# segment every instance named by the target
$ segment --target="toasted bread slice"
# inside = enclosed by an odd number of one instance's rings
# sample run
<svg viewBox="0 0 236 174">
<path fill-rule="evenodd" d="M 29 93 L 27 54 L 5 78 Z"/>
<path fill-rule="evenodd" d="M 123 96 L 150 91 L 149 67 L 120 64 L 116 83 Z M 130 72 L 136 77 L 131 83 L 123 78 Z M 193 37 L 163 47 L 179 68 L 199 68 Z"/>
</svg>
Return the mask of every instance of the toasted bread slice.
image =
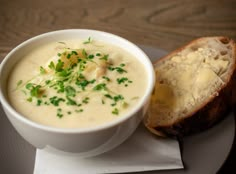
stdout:
<svg viewBox="0 0 236 174">
<path fill-rule="evenodd" d="M 235 84 L 234 80 L 236 75 L 235 71 L 236 67 L 236 48 L 233 40 L 225 37 L 204 37 L 193 41 L 181 48 L 158 60 L 154 65 L 156 73 L 156 84 L 153 92 L 149 109 L 147 116 L 144 121 L 147 128 L 152 132 L 161 136 L 181 136 L 190 134 L 209 128 L 221 118 L 226 115 L 232 105 L 233 97 L 233 84 Z"/>
</svg>

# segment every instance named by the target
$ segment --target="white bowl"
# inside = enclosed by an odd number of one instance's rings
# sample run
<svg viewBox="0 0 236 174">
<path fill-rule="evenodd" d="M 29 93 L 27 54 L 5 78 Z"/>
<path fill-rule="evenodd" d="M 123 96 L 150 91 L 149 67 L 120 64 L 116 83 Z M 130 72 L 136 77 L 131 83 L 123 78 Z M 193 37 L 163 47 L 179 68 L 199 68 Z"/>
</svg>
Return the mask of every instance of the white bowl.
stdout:
<svg viewBox="0 0 236 174">
<path fill-rule="evenodd" d="M 1 64 L 0 69 L 0 77 L 1 81 L 0 88 L 0 100 L 4 110 L 8 118 L 14 127 L 24 139 L 37 148 L 41 148 L 50 147 L 61 151 L 78 153 L 83 157 L 97 155 L 110 150 L 122 143 L 133 133 L 142 119 L 146 111 L 148 102 L 154 85 L 155 76 L 152 64 L 146 54 L 134 44 L 118 36 L 108 33 L 99 31 L 84 29 L 73 29 L 69 30 L 63 30 L 46 33 L 32 38 L 19 45 L 10 52 L 5 58 Z M 10 105 L 7 93 L 7 85 L 8 77 L 13 67 L 25 53 L 43 44 L 54 41 L 70 39 L 86 39 L 91 36 L 93 39 L 102 41 L 116 45 L 124 49 L 143 62 L 145 68 L 148 75 L 147 86 L 145 93 L 136 106 L 127 114 L 109 123 L 91 128 L 85 128 L 67 129 L 51 127 L 39 124 L 28 119 L 20 114 Z"/>
</svg>

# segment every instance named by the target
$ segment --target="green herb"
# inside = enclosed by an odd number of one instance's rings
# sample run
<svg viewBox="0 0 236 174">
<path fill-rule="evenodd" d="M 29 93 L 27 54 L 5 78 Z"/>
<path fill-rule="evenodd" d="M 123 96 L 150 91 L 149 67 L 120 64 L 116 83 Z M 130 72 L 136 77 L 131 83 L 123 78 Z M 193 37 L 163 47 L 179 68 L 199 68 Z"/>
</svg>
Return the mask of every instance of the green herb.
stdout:
<svg viewBox="0 0 236 174">
<path fill-rule="evenodd" d="M 32 97 L 39 97 L 41 85 L 35 85 L 37 86 L 32 86 L 31 90 L 30 88 L 30 93 Z"/>
<path fill-rule="evenodd" d="M 76 101 L 67 96 L 66 95 L 67 103 L 65 104 L 70 105 L 76 105 Z"/>
<path fill-rule="evenodd" d="M 88 57 L 89 59 L 93 59 L 94 57 L 94 55 L 89 55 Z"/>
<path fill-rule="evenodd" d="M 83 42 L 83 44 L 88 44 L 92 42 L 92 40 L 90 36 L 86 41 Z"/>
<path fill-rule="evenodd" d="M 32 88 L 33 84 L 32 83 L 28 83 L 27 85 L 26 83 L 26 89 L 30 90 Z"/>
<path fill-rule="evenodd" d="M 117 102 L 124 99 L 125 98 L 121 95 L 117 95 L 113 97 L 114 101 Z"/>
<path fill-rule="evenodd" d="M 74 55 L 78 55 L 79 54 L 75 51 L 71 51 L 72 56 L 74 53 Z"/>
<path fill-rule="evenodd" d="M 83 112 L 83 109 L 78 109 L 80 110 L 75 110 L 75 112 L 79 113 Z"/>
<path fill-rule="evenodd" d="M 119 84 L 124 83 L 129 80 L 128 79 L 127 77 L 123 77 L 121 78 L 117 78 L 117 83 Z"/>
<path fill-rule="evenodd" d="M 57 97 L 58 96 L 54 96 L 54 97 L 49 98 L 51 104 L 53 104 L 55 106 L 59 106 L 60 101 L 61 102 L 64 102 L 65 100 L 65 99 Z"/>
<path fill-rule="evenodd" d="M 113 108 L 115 109 L 112 111 L 112 114 L 117 115 L 119 114 L 119 110 L 117 108 Z"/>
<path fill-rule="evenodd" d="M 85 77 L 81 72 L 78 77 L 80 79 L 85 79 Z"/>
<path fill-rule="evenodd" d="M 108 60 L 108 56 L 110 55 L 107 54 L 105 55 L 104 56 L 100 58 L 100 60 L 104 60 L 107 61 Z"/>
<path fill-rule="evenodd" d="M 92 84 L 97 80 L 93 79 L 88 82 Z"/>
<path fill-rule="evenodd" d="M 28 102 L 32 102 L 32 97 L 30 97 L 28 98 L 27 99 Z"/>
<path fill-rule="evenodd" d="M 72 113 L 69 111 L 66 113 L 70 115 Z"/>
<path fill-rule="evenodd" d="M 50 80 L 46 80 L 45 83 L 47 85 L 52 81 Z"/>
<path fill-rule="evenodd" d="M 95 91 L 107 90 L 106 84 L 105 83 L 101 83 L 97 85 L 92 89 Z"/>
<path fill-rule="evenodd" d="M 122 74 L 123 73 L 127 73 L 127 71 L 120 67 L 116 67 L 115 69 L 118 73 Z"/>
<path fill-rule="evenodd" d="M 40 67 L 40 74 L 45 74 L 46 72 L 46 71 L 41 65 Z"/>
<path fill-rule="evenodd" d="M 60 118 L 64 117 L 63 116 L 62 112 L 61 114 L 62 110 L 63 109 L 59 108 L 57 110 L 57 116 Z"/>
<path fill-rule="evenodd" d="M 57 64 L 56 65 L 55 69 L 57 73 L 58 72 L 59 72 L 63 70 L 64 62 L 63 62 L 59 59 Z"/>
<path fill-rule="evenodd" d="M 61 71 L 57 72 L 57 75 L 61 77 L 66 77 L 70 75 L 71 73 L 70 69 L 62 69 Z"/>
<path fill-rule="evenodd" d="M 39 98 L 37 101 L 37 106 L 40 106 L 42 102 L 41 98 L 40 100 Z"/>
<path fill-rule="evenodd" d="M 127 73 L 127 71 L 120 67 L 113 67 L 109 66 L 108 69 L 108 70 L 112 71 L 116 70 L 118 73 L 122 74 L 123 73 Z"/>
<path fill-rule="evenodd" d="M 20 80 L 17 82 L 17 87 L 19 87 L 23 82 L 24 81 Z"/>
<path fill-rule="evenodd" d="M 106 76 L 101 77 L 109 82 L 110 80 L 111 79 Z"/>
<path fill-rule="evenodd" d="M 55 69 L 55 65 L 53 61 L 52 60 L 48 66 L 50 69 L 54 70 Z"/>
<path fill-rule="evenodd" d="M 71 54 L 67 54 L 67 59 L 70 59 L 71 58 Z"/>
<path fill-rule="evenodd" d="M 87 57 L 87 51 L 86 53 L 85 49 L 82 50 L 82 54 L 86 59 Z"/>
<path fill-rule="evenodd" d="M 125 108 L 128 106 L 128 103 L 123 101 L 121 105 L 124 109 Z"/>
<path fill-rule="evenodd" d="M 67 86 L 65 89 L 66 96 L 71 97 L 75 97 L 76 96 L 76 92 L 75 88 L 74 88 L 71 86 Z"/>
<path fill-rule="evenodd" d="M 104 96 L 110 99 L 114 99 L 113 98 L 110 94 L 105 94 Z"/>
<path fill-rule="evenodd" d="M 75 84 L 83 90 L 85 90 L 85 88 L 89 83 L 89 81 L 85 80 L 79 80 L 77 79 Z"/>
<path fill-rule="evenodd" d="M 61 55 L 61 53 L 56 54 L 60 57 Z"/>
<path fill-rule="evenodd" d="M 85 105 L 86 104 L 89 102 L 89 97 L 84 98 L 82 101 Z"/>
<path fill-rule="evenodd" d="M 121 66 L 119 67 L 124 67 L 126 65 L 123 63 L 119 65 Z"/>
<path fill-rule="evenodd" d="M 97 53 L 96 56 L 101 56 L 101 54 L 99 53 Z"/>
<path fill-rule="evenodd" d="M 63 93 L 65 91 L 64 82 L 62 81 L 57 81 L 56 83 L 57 87 L 58 88 L 56 88 L 58 93 Z"/>
</svg>

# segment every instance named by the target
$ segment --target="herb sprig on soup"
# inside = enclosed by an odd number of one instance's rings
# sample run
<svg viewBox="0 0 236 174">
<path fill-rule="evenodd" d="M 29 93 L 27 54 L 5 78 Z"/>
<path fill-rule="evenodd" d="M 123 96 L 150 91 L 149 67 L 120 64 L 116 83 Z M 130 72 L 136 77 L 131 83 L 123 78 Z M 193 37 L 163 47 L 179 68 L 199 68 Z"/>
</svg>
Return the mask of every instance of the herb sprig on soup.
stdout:
<svg viewBox="0 0 236 174">
<path fill-rule="evenodd" d="M 86 41 L 74 40 L 70 40 L 51 43 L 38 48 L 25 55 L 16 65 L 9 79 L 9 90 L 8 92 L 10 100 L 15 109 L 30 119 L 43 124 L 58 127 L 72 128 L 79 127 L 89 127 L 105 123 L 123 115 L 131 109 L 143 95 L 146 87 L 146 73 L 141 62 L 121 48 L 110 44 L 95 40 L 89 37 Z"/>
</svg>

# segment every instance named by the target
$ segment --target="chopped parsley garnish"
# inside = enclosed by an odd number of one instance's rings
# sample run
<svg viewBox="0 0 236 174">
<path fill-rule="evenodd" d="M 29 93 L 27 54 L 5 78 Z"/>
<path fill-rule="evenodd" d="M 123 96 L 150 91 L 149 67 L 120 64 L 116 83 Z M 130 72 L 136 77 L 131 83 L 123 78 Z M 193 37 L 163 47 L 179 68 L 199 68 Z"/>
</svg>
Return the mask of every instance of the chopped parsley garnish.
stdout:
<svg viewBox="0 0 236 174">
<path fill-rule="evenodd" d="M 110 80 L 111 79 L 106 76 L 103 76 L 102 78 L 109 82 Z"/>
<path fill-rule="evenodd" d="M 87 97 L 83 99 L 82 102 L 82 103 L 87 104 L 88 104 L 89 100 L 89 97 Z"/>
<path fill-rule="evenodd" d="M 112 111 L 112 114 L 117 115 L 119 115 L 119 110 L 116 108 L 115 107 Z"/>
<path fill-rule="evenodd" d="M 71 54 L 73 55 L 77 55 L 79 54 L 75 51 L 71 51 Z"/>
<path fill-rule="evenodd" d="M 85 88 L 90 82 L 84 79 L 85 80 L 79 80 L 77 79 L 75 84 L 83 90 L 85 90 Z"/>
<path fill-rule="evenodd" d="M 86 59 L 87 57 L 87 51 L 86 53 L 85 49 L 82 50 L 82 54 Z"/>
<path fill-rule="evenodd" d="M 126 73 L 127 73 L 127 71 L 121 67 L 114 67 L 110 66 L 109 65 L 108 70 L 112 71 L 116 71 L 121 74 Z"/>
<path fill-rule="evenodd" d="M 110 99 L 114 99 L 113 98 L 110 94 L 105 94 L 104 96 Z"/>
<path fill-rule="evenodd" d="M 67 54 L 67 59 L 70 59 L 71 58 L 71 54 Z"/>
<path fill-rule="evenodd" d="M 48 66 L 50 69 L 54 70 L 55 69 L 55 65 L 53 61 L 52 60 Z"/>
<path fill-rule="evenodd" d="M 83 42 L 83 44 L 88 44 L 92 42 L 92 40 L 90 36 L 86 41 Z"/>
<path fill-rule="evenodd" d="M 54 96 L 54 97 L 49 98 L 51 104 L 53 104 L 55 106 L 59 106 L 60 101 L 61 102 L 64 102 L 65 100 L 65 99 L 57 97 L 58 96 Z"/>
<path fill-rule="evenodd" d="M 46 80 L 45 83 L 47 85 L 52 81 L 50 80 Z"/>
<path fill-rule="evenodd" d="M 121 78 L 117 78 L 117 83 L 119 84 L 124 83 L 129 80 L 128 79 L 127 77 L 123 77 Z"/>
<path fill-rule="evenodd" d="M 41 85 L 37 85 L 32 83 L 28 83 L 27 85 L 26 83 L 26 89 L 30 90 L 30 93 L 31 97 L 39 97 L 41 90 Z"/>
<path fill-rule="evenodd" d="M 94 54 L 93 56 L 92 54 L 88 56 L 89 59 L 93 59 L 94 58 Z"/>
<path fill-rule="evenodd" d="M 101 83 L 97 85 L 92 89 L 95 91 L 107 90 L 106 84 L 105 83 Z"/>
<path fill-rule="evenodd" d="M 104 105 L 112 106 L 112 114 L 119 115 L 119 111 L 118 109 L 127 107 L 128 104 L 122 94 L 115 92 L 110 89 L 111 79 L 106 75 L 107 71 L 101 75 L 97 75 L 98 68 L 100 68 L 98 62 L 101 60 L 106 61 L 105 68 L 110 71 L 114 71 L 118 76 L 114 84 L 124 84 L 124 87 L 133 82 L 126 77 L 123 77 L 119 74 L 128 73 L 125 68 L 126 64 L 122 63 L 115 65 L 108 61 L 110 55 L 108 54 L 98 52 L 91 52 L 83 48 L 79 49 L 63 48 L 64 50 L 57 53 L 57 60 L 49 63 L 48 67 L 50 70 L 42 66 L 39 67 L 40 75 L 43 75 L 47 73 L 47 75 L 43 76 L 43 82 L 41 78 L 37 84 L 34 80 L 30 80 L 24 85 L 22 85 L 23 81 L 19 80 L 17 83 L 17 87 L 21 85 L 23 86 L 25 90 L 23 90 L 27 98 L 26 100 L 33 103 L 37 106 L 47 105 L 54 106 L 57 108 L 56 114 L 58 118 L 62 118 L 63 114 L 69 115 L 73 113 L 80 113 L 84 111 L 84 106 L 91 103 L 93 98 L 89 97 L 94 92 L 98 93 L 101 97 L 101 104 Z M 66 105 L 73 105 L 73 111 L 63 110 L 61 109 Z M 86 44 L 93 42 L 90 37 L 83 43 Z M 90 79 L 92 76 L 88 75 L 89 71 L 95 78 Z M 54 91 L 54 93 L 48 92 L 48 88 Z M 85 95 L 87 97 L 80 97 Z"/>
<path fill-rule="evenodd" d="M 71 97 L 75 97 L 76 96 L 76 92 L 75 88 L 71 86 L 67 86 L 65 89 L 66 96 Z"/>
<path fill-rule="evenodd" d="M 66 104 L 69 105 L 76 105 L 77 104 L 75 100 L 72 99 L 68 96 L 66 96 L 67 101 Z"/>
<path fill-rule="evenodd" d="M 19 87 L 23 82 L 24 81 L 20 80 L 17 82 L 17 87 Z"/>
<path fill-rule="evenodd" d="M 58 72 L 59 72 L 63 70 L 64 62 L 63 62 L 59 59 L 57 64 L 56 65 L 55 69 L 57 73 Z"/>
<path fill-rule="evenodd" d="M 57 110 L 57 115 L 60 119 L 61 118 L 63 117 L 62 110 L 63 109 L 59 108 Z"/>
<path fill-rule="evenodd" d="M 79 113 L 83 112 L 83 109 L 78 109 L 80 110 L 75 110 L 75 112 Z"/>
<path fill-rule="evenodd" d="M 32 97 L 30 97 L 28 98 L 27 99 L 28 102 L 32 102 Z"/>
<path fill-rule="evenodd" d="M 42 102 L 41 98 L 40 100 L 39 98 L 37 101 L 37 106 L 40 106 Z"/>
<path fill-rule="evenodd" d="M 103 60 L 107 61 L 108 60 L 108 56 L 110 55 L 107 54 L 102 57 L 98 59 Z"/>
</svg>

